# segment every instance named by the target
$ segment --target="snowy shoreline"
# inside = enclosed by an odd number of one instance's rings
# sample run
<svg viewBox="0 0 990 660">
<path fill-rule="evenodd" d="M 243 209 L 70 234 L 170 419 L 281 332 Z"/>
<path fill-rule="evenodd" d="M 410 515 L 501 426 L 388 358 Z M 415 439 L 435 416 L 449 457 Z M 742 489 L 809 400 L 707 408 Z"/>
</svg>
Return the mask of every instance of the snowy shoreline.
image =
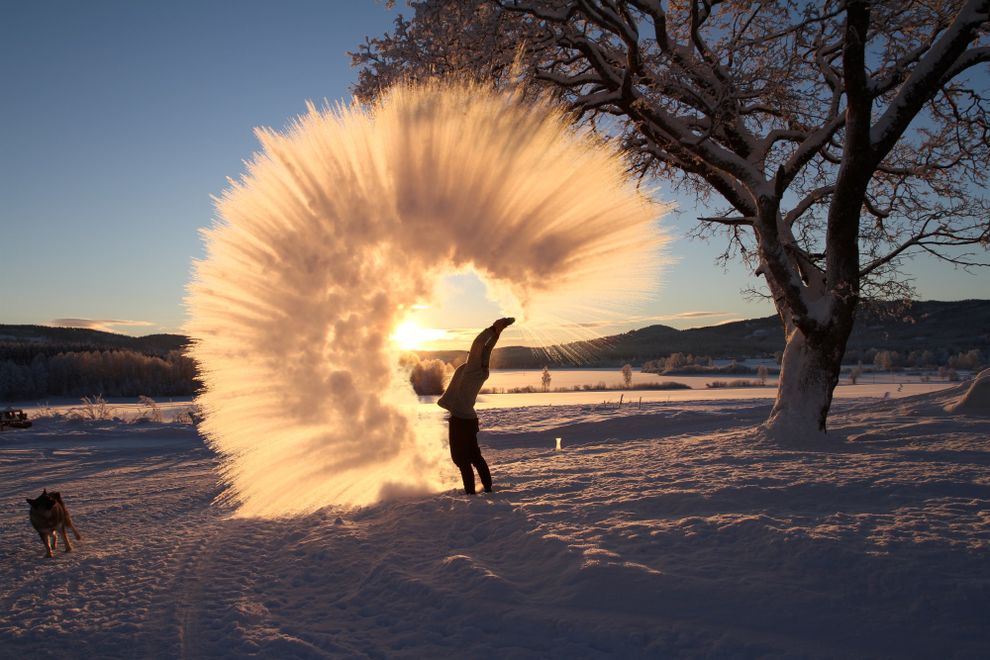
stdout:
<svg viewBox="0 0 990 660">
<path fill-rule="evenodd" d="M 644 403 L 701 401 L 716 402 L 723 400 L 773 399 L 777 388 L 769 381 L 767 386 L 752 387 L 706 388 L 705 384 L 714 379 L 707 377 L 680 377 L 680 381 L 688 381 L 692 389 L 657 390 L 652 389 L 617 389 L 581 391 L 491 394 L 482 394 L 478 400 L 478 409 L 494 409 L 538 406 L 597 405 L 605 401 L 616 405 L 621 395 L 625 404 L 637 403 L 641 398 Z M 836 399 L 856 399 L 860 400 L 907 397 L 960 387 L 960 383 L 946 382 L 924 382 L 906 379 L 899 381 L 890 377 L 880 378 L 878 383 L 865 376 L 862 383 L 854 385 L 843 383 L 836 388 L 834 395 Z M 52 414 L 63 414 L 85 407 L 77 397 L 51 397 L 39 400 L 0 402 L 0 409 L 10 408 L 25 409 L 31 418 Z M 194 397 L 159 397 L 154 400 L 166 421 L 190 409 Z M 140 406 L 136 397 L 106 397 L 107 405 L 122 416 L 134 415 Z M 438 396 L 420 396 L 418 401 L 426 407 L 432 407 Z M 516 379 L 515 372 L 509 372 L 508 379 Z"/>
</svg>

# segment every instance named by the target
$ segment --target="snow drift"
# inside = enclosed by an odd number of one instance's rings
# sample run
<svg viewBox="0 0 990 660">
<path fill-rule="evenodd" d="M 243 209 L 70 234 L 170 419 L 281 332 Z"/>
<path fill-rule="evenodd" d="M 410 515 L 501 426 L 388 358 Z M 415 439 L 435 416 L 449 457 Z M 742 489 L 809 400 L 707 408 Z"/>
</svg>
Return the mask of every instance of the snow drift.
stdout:
<svg viewBox="0 0 990 660">
<path fill-rule="evenodd" d="M 417 415 L 415 398 L 389 336 L 412 306 L 429 300 L 440 275 L 471 268 L 485 280 L 508 312 L 533 329 L 592 310 L 627 308 L 657 285 L 662 239 L 655 223 L 662 209 L 630 183 L 620 154 L 600 140 L 577 130 L 549 101 L 523 102 L 518 96 L 460 83 L 398 87 L 373 107 L 310 108 L 283 133 L 258 130 L 262 151 L 217 202 L 218 220 L 204 233 L 207 257 L 196 264 L 187 299 L 192 356 L 198 361 L 206 389 L 197 400 L 207 413 L 202 430 L 223 459 L 224 496 L 237 502 L 240 514 L 269 516 L 299 513 L 330 504 L 363 505 L 390 494 L 435 491 L 449 485 L 442 422 L 436 415 Z"/>
<path fill-rule="evenodd" d="M 963 414 L 990 416 L 990 367 L 978 374 L 965 392 L 953 403 L 946 407 L 948 411 Z"/>
</svg>

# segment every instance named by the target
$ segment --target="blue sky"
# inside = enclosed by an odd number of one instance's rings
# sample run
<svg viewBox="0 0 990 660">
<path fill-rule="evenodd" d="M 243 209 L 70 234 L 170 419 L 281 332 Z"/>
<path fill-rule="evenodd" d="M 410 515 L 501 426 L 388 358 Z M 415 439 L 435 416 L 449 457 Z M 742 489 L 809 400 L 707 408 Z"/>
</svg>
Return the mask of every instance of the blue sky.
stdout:
<svg viewBox="0 0 990 660">
<path fill-rule="evenodd" d="M 356 73 L 346 53 L 368 36 L 388 31 L 396 12 L 373 0 L 264 2 L 254 0 L 183 2 L 1 0 L 0 13 L 0 223 L 3 250 L 0 265 L 0 323 L 48 323 L 60 319 L 132 321 L 108 327 L 131 334 L 180 330 L 184 317 L 182 298 L 192 259 L 203 254 L 197 230 L 210 224 L 213 214 L 211 195 L 218 195 L 258 146 L 251 130 L 257 126 L 282 127 L 303 110 L 306 99 L 347 99 Z M 690 200 L 681 200 L 682 209 L 665 221 L 675 239 L 669 249 L 676 262 L 667 271 L 656 296 L 629 327 L 648 325 L 645 316 L 678 328 L 773 314 L 771 305 L 741 299 L 740 291 L 754 283 L 740 264 L 724 272 L 712 262 L 723 246 L 682 239 L 695 217 Z M 990 273 L 971 275 L 926 258 L 911 266 L 922 299 L 987 297 Z M 449 309 L 459 308 L 457 324 L 487 324 L 498 311 L 493 304 L 466 303 L 484 297 L 480 284 L 463 276 L 447 284 L 452 297 L 430 315 L 432 321 Z"/>
</svg>

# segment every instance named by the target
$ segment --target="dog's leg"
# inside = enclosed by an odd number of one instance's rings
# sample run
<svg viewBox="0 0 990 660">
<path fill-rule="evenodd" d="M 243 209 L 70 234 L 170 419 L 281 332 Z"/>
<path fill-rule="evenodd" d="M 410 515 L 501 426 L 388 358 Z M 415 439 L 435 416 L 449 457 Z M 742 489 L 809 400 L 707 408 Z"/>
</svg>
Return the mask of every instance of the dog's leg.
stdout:
<svg viewBox="0 0 990 660">
<path fill-rule="evenodd" d="M 72 547 L 68 537 L 65 523 L 61 527 L 61 532 L 65 547 L 65 552 L 72 552 Z"/>
<path fill-rule="evenodd" d="M 51 544 L 51 535 L 44 532 L 38 531 L 42 541 L 46 548 L 47 557 L 51 558 L 54 556 Z"/>
</svg>

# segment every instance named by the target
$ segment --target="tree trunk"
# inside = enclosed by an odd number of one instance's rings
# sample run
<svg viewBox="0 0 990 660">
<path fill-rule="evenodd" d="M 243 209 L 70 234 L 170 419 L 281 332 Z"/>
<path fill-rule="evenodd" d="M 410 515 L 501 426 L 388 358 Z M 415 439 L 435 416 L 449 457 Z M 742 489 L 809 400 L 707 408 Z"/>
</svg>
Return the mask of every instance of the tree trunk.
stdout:
<svg viewBox="0 0 990 660">
<path fill-rule="evenodd" d="M 838 305 L 828 322 L 813 334 L 807 335 L 792 323 L 786 323 L 786 344 L 782 361 L 776 402 L 763 429 L 768 437 L 780 442 L 799 443 L 825 435 L 827 417 L 838 380 L 846 345 L 854 320 L 854 305 Z"/>
</svg>

